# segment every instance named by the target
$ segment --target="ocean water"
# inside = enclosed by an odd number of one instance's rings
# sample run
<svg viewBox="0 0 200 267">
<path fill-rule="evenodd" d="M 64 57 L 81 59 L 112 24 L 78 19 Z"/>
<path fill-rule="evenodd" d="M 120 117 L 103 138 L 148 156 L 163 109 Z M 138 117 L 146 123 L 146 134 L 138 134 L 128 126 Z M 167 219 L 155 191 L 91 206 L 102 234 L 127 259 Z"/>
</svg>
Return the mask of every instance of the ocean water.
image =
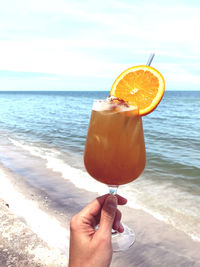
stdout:
<svg viewBox="0 0 200 267">
<path fill-rule="evenodd" d="M 200 122 L 200 92 L 184 91 L 167 91 L 162 101 L 156 110 L 147 116 L 143 117 L 143 123 L 147 156 L 147 161 L 145 170 L 139 178 L 130 184 L 124 185 L 119 188 L 119 193 L 127 197 L 129 207 L 141 209 L 151 214 L 155 217 L 170 224 L 184 232 L 196 241 L 200 241 Z M 0 151 L 0 161 L 8 167 L 9 158 L 5 154 L 6 149 L 17 151 L 19 156 L 22 151 L 26 151 L 26 157 L 36 157 L 46 162 L 45 167 L 54 172 L 60 172 L 62 178 L 85 190 L 94 192 L 105 193 L 105 186 L 99 183 L 89 176 L 85 170 L 83 163 L 84 146 L 93 102 L 94 99 L 104 99 L 108 96 L 108 92 L 82 92 L 0 92 L 0 147 L 4 149 Z"/>
</svg>

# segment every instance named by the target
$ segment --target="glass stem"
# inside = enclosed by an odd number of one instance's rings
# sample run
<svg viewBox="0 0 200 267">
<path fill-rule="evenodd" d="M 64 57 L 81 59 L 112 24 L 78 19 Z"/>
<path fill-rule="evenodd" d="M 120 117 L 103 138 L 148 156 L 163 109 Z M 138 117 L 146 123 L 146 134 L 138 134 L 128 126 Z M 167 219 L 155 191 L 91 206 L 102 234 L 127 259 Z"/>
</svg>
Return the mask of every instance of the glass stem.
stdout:
<svg viewBox="0 0 200 267">
<path fill-rule="evenodd" d="M 109 194 L 114 195 L 118 194 L 117 193 L 118 186 L 113 185 L 110 185 L 108 186 L 109 190 Z M 113 237 L 118 234 L 118 231 L 112 229 L 111 236 L 112 234 L 112 238 Z"/>
<path fill-rule="evenodd" d="M 114 185 L 110 185 L 108 186 L 109 188 L 109 194 L 114 195 L 118 194 L 117 193 L 118 186 Z"/>
</svg>

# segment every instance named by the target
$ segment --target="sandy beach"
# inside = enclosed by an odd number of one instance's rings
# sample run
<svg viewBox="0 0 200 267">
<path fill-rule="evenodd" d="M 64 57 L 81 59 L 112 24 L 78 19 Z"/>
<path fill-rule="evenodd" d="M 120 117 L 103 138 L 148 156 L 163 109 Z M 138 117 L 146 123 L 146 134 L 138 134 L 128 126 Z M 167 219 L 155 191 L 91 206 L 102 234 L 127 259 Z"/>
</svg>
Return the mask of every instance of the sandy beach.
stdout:
<svg viewBox="0 0 200 267">
<path fill-rule="evenodd" d="M 11 212 L 10 211 L 8 205 L 4 200 L 0 200 L 0 221 L 1 219 L 0 228 L 0 266 L 3 267 L 11 266 L 22 267 L 26 266 L 30 267 L 57 266 L 66 266 L 66 257 L 61 254 L 58 250 L 47 245 L 47 243 L 37 236 L 23 220 L 18 217 Z"/>
<path fill-rule="evenodd" d="M 54 198 L 54 194 L 49 183 L 49 191 L 44 192 L 26 181 L 19 180 L 12 176 L 10 172 L 1 166 L 1 194 L 6 191 L 5 197 L 0 203 L 0 266 L 4 267 L 11 266 L 49 266 L 56 267 L 67 266 L 68 261 L 69 221 L 73 214 L 77 212 L 85 205 L 98 195 L 94 193 L 88 192 L 79 189 L 68 182 L 57 177 L 57 183 L 63 191 L 61 192 L 65 197 L 65 201 L 56 202 Z M 114 253 L 111 267 L 131 266 L 148 266 L 152 267 L 163 266 L 188 266 L 196 267 L 200 266 L 200 243 L 194 241 L 182 232 L 156 219 L 150 215 L 140 210 L 134 210 L 124 206 L 121 210 L 123 214 L 123 222 L 127 224 L 134 229 L 136 236 L 136 242 L 130 249 L 124 252 Z M 49 182 L 54 180 L 49 175 Z M 22 209 L 16 209 L 18 205 Z"/>
</svg>

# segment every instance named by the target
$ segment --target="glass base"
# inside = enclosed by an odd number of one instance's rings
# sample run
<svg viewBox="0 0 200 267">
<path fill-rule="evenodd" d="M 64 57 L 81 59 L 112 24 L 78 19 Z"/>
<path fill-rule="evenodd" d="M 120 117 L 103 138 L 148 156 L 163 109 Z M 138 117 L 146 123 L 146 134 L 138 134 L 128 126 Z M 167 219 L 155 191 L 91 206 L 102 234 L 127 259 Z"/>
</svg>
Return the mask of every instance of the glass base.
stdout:
<svg viewBox="0 0 200 267">
<path fill-rule="evenodd" d="M 135 235 L 133 231 L 125 225 L 123 223 L 124 231 L 123 233 L 116 232 L 118 231 L 113 231 L 112 234 L 112 242 L 113 252 L 116 252 L 128 250 L 134 243 L 135 241 Z"/>
</svg>

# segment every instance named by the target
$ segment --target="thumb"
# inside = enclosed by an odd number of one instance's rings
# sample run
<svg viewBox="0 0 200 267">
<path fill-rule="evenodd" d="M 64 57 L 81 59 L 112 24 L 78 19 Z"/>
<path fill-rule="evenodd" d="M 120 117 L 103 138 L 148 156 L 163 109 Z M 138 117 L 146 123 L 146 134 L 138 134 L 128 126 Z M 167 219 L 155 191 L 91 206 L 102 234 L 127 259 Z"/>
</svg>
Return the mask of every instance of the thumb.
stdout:
<svg viewBox="0 0 200 267">
<path fill-rule="evenodd" d="M 99 227 L 99 231 L 105 235 L 107 234 L 110 235 L 112 228 L 115 216 L 115 215 L 117 208 L 117 199 L 115 196 L 111 195 L 109 195 L 106 199 L 103 206 L 101 213 L 101 215 Z"/>
</svg>

